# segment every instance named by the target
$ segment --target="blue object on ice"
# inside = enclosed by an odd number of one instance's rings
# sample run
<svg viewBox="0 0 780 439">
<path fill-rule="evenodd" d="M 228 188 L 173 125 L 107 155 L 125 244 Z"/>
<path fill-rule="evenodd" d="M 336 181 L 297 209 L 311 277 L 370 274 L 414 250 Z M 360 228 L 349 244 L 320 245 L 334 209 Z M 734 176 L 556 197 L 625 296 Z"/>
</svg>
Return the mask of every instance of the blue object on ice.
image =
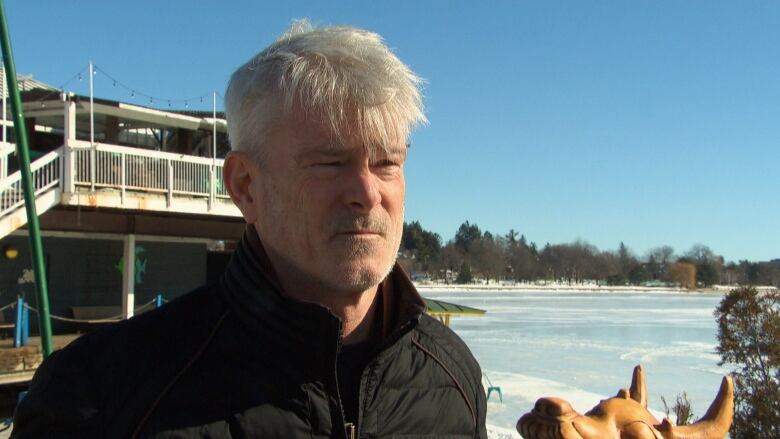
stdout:
<svg viewBox="0 0 780 439">
<path fill-rule="evenodd" d="M 486 373 L 483 373 L 483 375 L 488 384 L 487 393 L 487 398 L 485 399 L 489 400 L 490 398 L 491 393 L 496 392 L 498 395 L 500 400 L 503 404 L 503 399 L 501 387 L 499 386 L 494 386 L 490 379 L 489 378 Z"/>
</svg>

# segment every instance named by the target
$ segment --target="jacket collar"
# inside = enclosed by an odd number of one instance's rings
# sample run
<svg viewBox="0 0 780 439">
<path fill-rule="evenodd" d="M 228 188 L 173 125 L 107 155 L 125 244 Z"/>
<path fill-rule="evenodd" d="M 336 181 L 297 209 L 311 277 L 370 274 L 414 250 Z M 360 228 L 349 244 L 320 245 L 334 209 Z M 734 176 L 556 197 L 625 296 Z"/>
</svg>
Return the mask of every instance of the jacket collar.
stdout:
<svg viewBox="0 0 780 439">
<path fill-rule="evenodd" d="M 273 338 L 275 342 L 288 346 L 300 352 L 305 351 L 321 355 L 333 350 L 340 341 L 341 320 L 322 305 L 295 300 L 284 295 L 272 265 L 253 226 L 249 225 L 232 256 L 221 282 L 231 308 L 242 325 L 262 339 Z M 380 286 L 382 334 L 383 340 L 393 334 L 415 325 L 426 308 L 424 302 L 402 268 L 397 264 Z"/>
</svg>

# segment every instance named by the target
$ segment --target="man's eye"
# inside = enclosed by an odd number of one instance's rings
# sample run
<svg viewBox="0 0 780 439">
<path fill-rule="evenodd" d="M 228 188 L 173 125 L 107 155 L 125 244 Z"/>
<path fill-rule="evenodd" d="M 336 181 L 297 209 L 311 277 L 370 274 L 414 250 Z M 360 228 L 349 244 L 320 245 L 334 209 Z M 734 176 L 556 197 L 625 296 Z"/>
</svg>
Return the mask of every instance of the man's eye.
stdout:
<svg viewBox="0 0 780 439">
<path fill-rule="evenodd" d="M 315 163 L 315 166 L 326 167 L 334 167 L 339 166 L 343 163 L 340 161 L 329 161 L 327 162 L 323 162 Z"/>
<path fill-rule="evenodd" d="M 386 159 L 377 162 L 373 164 L 373 166 L 378 167 L 387 167 L 398 166 L 398 163 L 388 159 Z"/>
</svg>

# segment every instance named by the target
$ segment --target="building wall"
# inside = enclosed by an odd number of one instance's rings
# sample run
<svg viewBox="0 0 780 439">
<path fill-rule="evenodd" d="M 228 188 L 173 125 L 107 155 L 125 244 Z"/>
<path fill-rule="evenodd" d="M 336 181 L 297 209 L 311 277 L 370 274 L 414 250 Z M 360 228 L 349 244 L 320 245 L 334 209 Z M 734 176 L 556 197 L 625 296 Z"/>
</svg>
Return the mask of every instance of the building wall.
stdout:
<svg viewBox="0 0 780 439">
<path fill-rule="evenodd" d="M 140 305 L 153 299 L 158 293 L 169 299 L 177 297 L 206 283 L 207 271 L 207 249 L 206 244 L 198 243 L 186 243 L 152 242 L 136 241 L 136 248 L 144 250 L 139 253 L 137 249 L 136 274 L 143 268 L 144 273 L 135 285 L 136 305 Z"/>
<path fill-rule="evenodd" d="M 0 240 L 0 277 L 0 306 L 4 306 L 11 302 L 15 302 L 18 295 L 23 295 L 30 298 L 34 297 L 35 291 L 32 284 L 21 284 L 19 283 L 25 269 L 31 269 L 31 262 L 27 237 L 8 236 Z M 9 246 L 18 250 L 18 256 L 14 259 L 7 259 L 5 256 L 5 249 Z M 13 322 L 15 318 L 14 310 L 8 309 L 3 312 L 5 322 Z"/>
<path fill-rule="evenodd" d="M 48 237 L 43 237 L 43 243 L 49 287 L 50 310 L 53 315 L 72 317 L 71 306 L 121 306 L 123 241 L 118 240 Z M 169 299 L 179 296 L 205 283 L 207 274 L 206 266 L 207 250 L 206 244 L 192 243 L 136 241 L 136 270 L 135 303 L 139 306 L 153 299 L 158 293 Z M 8 236 L 0 241 L 0 250 L 10 244 L 19 250 L 19 256 L 11 261 L 0 255 L 0 307 L 15 300 L 18 295 L 22 294 L 33 307 L 36 303 L 35 284 L 18 282 L 25 269 L 30 270 L 31 266 L 28 238 L 24 236 Z M 73 329 L 73 325 L 52 321 L 54 332 L 68 332 Z M 13 310 L 6 310 L 4 316 L 6 321 L 14 321 Z M 37 321 L 37 316 L 31 315 L 31 322 Z"/>
</svg>

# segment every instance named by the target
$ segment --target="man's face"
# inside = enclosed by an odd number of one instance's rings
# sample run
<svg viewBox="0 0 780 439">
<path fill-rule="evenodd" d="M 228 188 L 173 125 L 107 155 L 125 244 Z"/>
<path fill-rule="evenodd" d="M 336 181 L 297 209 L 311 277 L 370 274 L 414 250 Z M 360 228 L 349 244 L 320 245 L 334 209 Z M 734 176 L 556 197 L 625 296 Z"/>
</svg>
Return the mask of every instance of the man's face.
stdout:
<svg viewBox="0 0 780 439">
<path fill-rule="evenodd" d="M 378 147 L 366 148 L 356 138 L 338 144 L 329 130 L 294 111 L 267 136 L 261 154 L 263 158 L 250 189 L 255 199 L 257 219 L 254 224 L 278 272 L 294 277 L 294 281 L 312 287 L 347 293 L 361 292 L 380 283 L 393 266 L 400 243 L 403 223 L 405 184 L 403 169 L 406 156 L 406 145 L 402 138 L 393 143 L 388 154 Z"/>
</svg>

